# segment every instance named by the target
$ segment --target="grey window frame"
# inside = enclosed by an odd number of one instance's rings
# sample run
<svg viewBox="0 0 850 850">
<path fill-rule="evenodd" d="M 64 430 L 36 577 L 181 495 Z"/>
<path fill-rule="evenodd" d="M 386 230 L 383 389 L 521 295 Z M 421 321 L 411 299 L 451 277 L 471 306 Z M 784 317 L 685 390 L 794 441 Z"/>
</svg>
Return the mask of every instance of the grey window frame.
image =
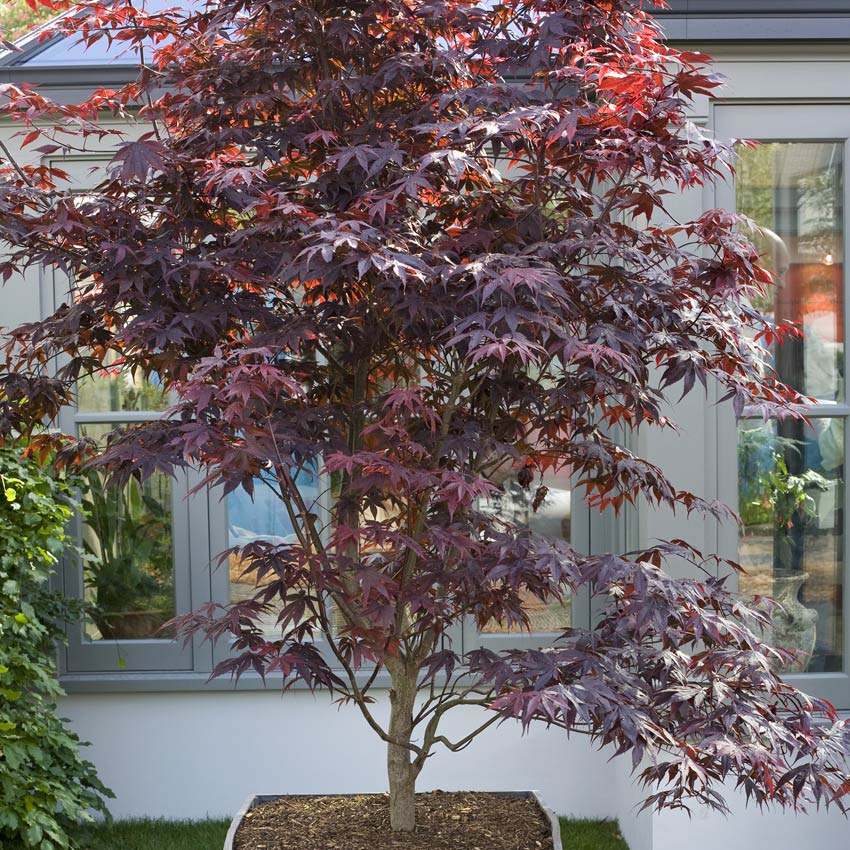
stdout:
<svg viewBox="0 0 850 850">
<path fill-rule="evenodd" d="M 208 673 L 211 669 L 211 653 L 200 638 L 194 638 L 186 644 L 181 640 L 161 639 L 91 641 L 86 639 L 84 622 L 66 626 L 67 644 L 60 649 L 60 674 L 66 682 L 77 674 L 111 674 L 129 682 L 136 673 Z M 172 486 L 175 609 L 178 614 L 188 613 L 210 598 L 208 514 L 207 494 L 203 492 L 190 496 L 189 491 L 198 484 L 200 477 L 197 472 L 187 471 L 175 477 Z M 64 433 L 76 433 L 79 426 L 89 424 L 120 424 L 155 420 L 161 413 L 147 411 L 85 412 L 70 407 L 61 412 L 58 424 Z M 53 269 L 42 269 L 40 275 L 41 314 L 47 315 L 55 310 L 64 298 L 68 287 L 67 276 Z M 60 583 L 63 593 L 72 598 L 82 599 L 84 588 L 82 563 L 77 556 L 67 555 L 62 566 Z M 46 158 L 45 163 L 68 170 L 73 175 L 76 168 L 85 172 L 110 160 L 108 151 Z M 77 540 L 81 539 L 82 522 L 78 515 L 72 522 L 71 530 Z M 78 181 L 79 191 L 85 192 L 87 176 Z"/>
<path fill-rule="evenodd" d="M 764 44 L 773 42 L 796 43 L 815 43 L 846 42 L 850 37 L 850 12 L 844 0 L 670 0 L 670 9 L 655 9 L 653 13 L 666 36 L 672 42 L 705 44 L 738 43 Z"/>
<path fill-rule="evenodd" d="M 669 9 L 653 11 L 653 14 L 661 18 L 671 15 L 720 15 L 733 17 L 759 14 L 772 17 L 790 14 L 817 14 L 850 13 L 845 0 L 668 0 Z"/>
<path fill-rule="evenodd" d="M 461 642 L 462 654 L 481 647 L 496 652 L 510 650 L 524 650 L 554 647 L 558 645 L 559 633 L 524 631 L 500 633 L 484 633 L 479 630 L 474 618 L 466 617 L 461 624 Z M 591 510 L 574 485 L 571 491 L 571 522 L 570 526 L 571 538 L 570 543 L 578 553 L 593 554 L 593 545 L 611 539 L 610 516 Z M 589 628 L 594 613 L 591 588 L 585 586 L 571 596 L 570 628 Z"/>
<path fill-rule="evenodd" d="M 728 141 L 734 138 L 751 138 L 766 142 L 843 142 L 845 169 L 850 162 L 850 106 L 846 103 L 798 103 L 773 100 L 759 103 L 714 102 L 711 106 L 711 125 L 719 139 Z M 783 677 L 790 683 L 809 693 L 827 699 L 839 709 L 850 709 L 850 522 L 850 487 L 845 485 L 844 518 L 843 648 L 844 672 L 791 674 Z M 719 500 L 735 508 L 738 498 L 737 451 L 737 421 L 729 404 L 715 406 L 718 461 L 716 465 L 716 487 Z M 807 416 L 818 418 L 840 418 L 844 420 L 845 483 L 850 465 L 850 405 L 847 401 L 850 377 L 844 368 L 844 403 L 806 407 Z M 850 327 L 850 274 L 846 253 L 850 247 L 850 181 L 845 170 L 844 201 L 844 315 L 845 365 L 850 359 L 850 349 L 847 344 Z M 735 560 L 738 550 L 738 529 L 734 523 L 726 522 L 718 528 L 718 552 Z M 714 207 L 736 209 L 735 184 L 731 181 L 715 184 Z M 737 590 L 737 579 L 734 575 L 730 577 L 730 587 Z M 746 408 L 740 419 L 749 419 Z"/>
</svg>

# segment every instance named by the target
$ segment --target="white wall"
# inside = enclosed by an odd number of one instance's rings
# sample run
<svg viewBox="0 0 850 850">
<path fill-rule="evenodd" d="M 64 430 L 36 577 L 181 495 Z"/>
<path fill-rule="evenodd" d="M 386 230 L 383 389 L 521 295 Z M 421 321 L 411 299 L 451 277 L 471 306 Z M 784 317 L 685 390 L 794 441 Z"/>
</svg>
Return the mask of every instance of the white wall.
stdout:
<svg viewBox="0 0 850 850">
<path fill-rule="evenodd" d="M 385 792 L 385 750 L 354 707 L 336 708 L 325 695 L 296 690 L 282 695 L 270 691 L 71 695 L 62 701 L 60 714 L 69 718 L 81 738 L 92 743 L 84 755 L 95 763 L 102 779 L 118 796 L 109 806 L 117 818 L 146 815 L 174 818 L 200 818 L 210 815 L 230 815 L 252 793 Z M 536 728 L 523 737 L 517 724 L 492 727 L 466 750 L 455 754 L 439 750 L 420 778 L 420 789 L 467 790 L 539 789 L 548 803 L 560 813 L 599 818 L 616 817 L 615 767 L 580 737 L 568 741 L 563 732 Z M 444 727 L 451 738 L 465 732 L 479 712 L 447 714 Z M 386 713 L 388 702 L 384 697 L 376 711 Z"/>
<path fill-rule="evenodd" d="M 616 805 L 616 817 L 619 822 L 621 832 L 631 850 L 654 850 L 653 839 L 654 818 L 650 811 L 639 811 L 643 798 L 639 785 L 634 781 L 630 770 L 631 760 L 627 757 L 615 761 L 616 773 L 616 782 L 613 795 Z"/>
<path fill-rule="evenodd" d="M 681 850 L 686 846 L 688 850 L 846 850 L 850 845 L 850 822 L 838 812 L 813 812 L 803 815 L 773 811 L 760 812 L 756 809 L 746 808 L 742 795 L 733 795 L 727 799 L 732 811 L 729 817 L 707 812 L 695 812 L 690 819 L 686 814 L 668 812 L 653 816 L 653 850 Z"/>
<path fill-rule="evenodd" d="M 93 745 L 84 752 L 97 766 L 102 779 L 117 794 L 109 809 L 118 819 L 145 815 L 178 819 L 229 816 L 253 793 L 385 792 L 384 747 L 367 728 L 356 709 L 334 707 L 325 696 L 296 691 L 283 695 L 270 691 L 71 695 L 62 700 L 61 711 L 81 737 Z M 642 794 L 631 778 L 628 759 L 609 760 L 580 737 L 568 741 L 562 732 L 538 727 L 523 737 L 518 726 L 507 724 L 487 731 L 467 750 L 457 755 L 440 750 L 420 778 L 421 790 L 496 790 L 537 789 L 559 814 L 596 818 L 617 818 L 631 850 L 844 850 L 850 847 L 850 823 L 837 812 L 798 815 L 745 808 L 742 798 L 730 792 L 731 817 L 696 811 L 692 818 L 675 812 L 637 814 Z M 447 715 L 446 731 L 461 735 L 478 713 Z M 383 699 L 377 711 L 387 710 Z"/>
</svg>

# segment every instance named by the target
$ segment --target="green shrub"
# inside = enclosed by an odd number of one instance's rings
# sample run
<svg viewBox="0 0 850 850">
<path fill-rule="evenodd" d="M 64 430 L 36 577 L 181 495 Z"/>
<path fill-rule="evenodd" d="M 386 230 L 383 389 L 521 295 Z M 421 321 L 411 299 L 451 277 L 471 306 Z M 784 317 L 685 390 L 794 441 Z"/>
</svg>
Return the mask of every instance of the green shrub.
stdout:
<svg viewBox="0 0 850 850">
<path fill-rule="evenodd" d="M 49 588 L 50 573 L 70 542 L 65 532 L 74 508 L 72 484 L 61 476 L 52 476 L 33 459 L 21 459 L 21 446 L 0 447 L 0 847 L 48 849 L 78 847 L 75 839 L 80 823 L 92 820 L 92 811 L 106 812 L 102 795 L 112 796 L 98 780 L 93 765 L 79 756 L 80 741 L 56 715 L 56 700 L 63 693 L 56 679 L 55 641 L 62 638 L 61 623 L 78 616 L 81 611 Z"/>
</svg>

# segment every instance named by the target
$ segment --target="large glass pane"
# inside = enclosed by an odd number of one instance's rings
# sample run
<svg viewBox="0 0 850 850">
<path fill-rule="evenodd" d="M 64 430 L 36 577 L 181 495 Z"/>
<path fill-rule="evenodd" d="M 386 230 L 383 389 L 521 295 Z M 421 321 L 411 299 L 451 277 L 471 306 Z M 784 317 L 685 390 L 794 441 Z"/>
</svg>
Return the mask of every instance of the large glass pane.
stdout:
<svg viewBox="0 0 850 850">
<path fill-rule="evenodd" d="M 813 419 L 811 426 L 799 421 L 769 422 L 741 419 L 738 432 L 738 465 L 740 529 L 738 558 L 747 572 L 739 578 L 739 588 L 743 597 L 770 596 L 783 606 L 776 612 L 771 634 L 767 635 L 773 645 L 798 653 L 795 659 L 782 666 L 785 672 L 841 671 L 843 667 L 844 483 L 844 419 L 835 418 Z"/>
<path fill-rule="evenodd" d="M 829 402 L 842 401 L 844 373 L 843 302 L 844 220 L 843 187 L 844 175 L 843 142 L 771 142 L 740 151 L 737 186 L 737 210 L 753 219 L 762 231 L 753 237 L 766 265 L 773 272 L 776 284 L 759 307 L 780 322 L 795 322 L 802 328 L 805 336 L 788 340 L 774 351 L 775 366 L 781 380 L 805 395 Z"/>
<path fill-rule="evenodd" d="M 553 539 L 571 540 L 571 485 L 568 473 L 563 472 L 546 476 L 527 490 L 521 487 L 513 475 L 502 483 L 500 493 L 486 502 L 482 507 L 486 511 L 516 525 L 525 526 L 543 536 Z M 531 632 L 556 634 L 571 626 L 571 601 L 568 597 L 562 602 L 544 603 L 525 591 L 523 595 L 526 609 L 529 615 Z M 486 634 L 503 634 L 524 632 L 522 628 L 492 621 L 480 630 Z M 548 491 L 541 505 L 534 511 L 533 504 L 538 484 L 546 487 Z"/>
<path fill-rule="evenodd" d="M 172 478 L 158 473 L 143 482 L 133 480 L 123 487 L 106 487 L 99 473 L 89 472 L 82 501 L 85 514 L 82 535 L 84 555 L 84 597 L 89 607 L 89 618 L 84 631 L 88 640 L 107 640 L 164 639 L 174 636 L 161 628 L 175 613 Z M 114 425 L 85 425 L 80 427 L 81 435 L 102 441 Z"/>
<path fill-rule="evenodd" d="M 160 411 L 168 408 L 168 398 L 161 388 L 151 381 L 145 379 L 139 374 L 117 367 L 108 367 L 93 375 L 84 377 L 79 380 L 77 386 L 77 405 L 80 412 Z M 112 356 L 109 362 L 114 363 L 116 358 Z"/>
<path fill-rule="evenodd" d="M 274 544 L 297 543 L 298 539 L 286 508 L 275 491 L 277 486 L 272 477 L 259 477 L 255 485 L 253 498 L 240 488 L 227 495 L 227 516 L 228 548 L 243 547 L 255 541 L 267 541 Z M 248 564 L 238 555 L 232 554 L 228 562 L 229 575 L 230 601 L 234 602 L 252 598 L 258 587 L 254 573 L 245 573 Z M 307 472 L 300 472 L 296 478 L 301 496 L 308 507 L 318 514 L 319 490 L 319 479 L 317 475 Z M 271 610 L 261 619 L 260 625 L 265 634 L 277 633 L 277 611 Z"/>
</svg>

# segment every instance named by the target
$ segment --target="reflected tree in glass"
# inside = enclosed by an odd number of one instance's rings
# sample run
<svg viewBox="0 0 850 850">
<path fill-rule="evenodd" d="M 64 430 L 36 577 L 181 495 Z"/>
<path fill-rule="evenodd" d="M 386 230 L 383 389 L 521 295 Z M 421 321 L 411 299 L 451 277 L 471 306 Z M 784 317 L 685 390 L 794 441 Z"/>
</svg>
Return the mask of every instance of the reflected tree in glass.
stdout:
<svg viewBox="0 0 850 850">
<path fill-rule="evenodd" d="M 228 550 L 239 549 L 238 553 L 232 551 L 228 558 L 230 601 L 237 602 L 251 599 L 265 582 L 257 577 L 241 550 L 252 543 L 262 542 L 277 546 L 295 544 L 298 540 L 295 528 L 276 489 L 276 482 L 272 475 L 259 475 L 252 494 L 240 488 L 229 493 L 226 498 Z M 318 513 L 320 497 L 320 478 L 314 469 L 293 470 L 293 477 L 305 502 Z M 260 629 L 267 634 L 274 633 L 277 628 L 277 616 L 286 600 L 280 599 L 278 604 L 270 602 L 260 619 Z"/>
<path fill-rule="evenodd" d="M 803 394 L 827 403 L 844 400 L 844 301 L 843 297 L 844 223 L 843 187 L 844 183 L 843 144 L 836 142 L 771 142 L 740 151 L 737 187 L 737 206 L 758 228 L 752 235 L 764 263 L 773 272 L 775 284 L 755 306 L 779 322 L 795 322 L 803 334 L 787 339 L 772 351 L 773 363 L 781 380 Z"/>
</svg>

